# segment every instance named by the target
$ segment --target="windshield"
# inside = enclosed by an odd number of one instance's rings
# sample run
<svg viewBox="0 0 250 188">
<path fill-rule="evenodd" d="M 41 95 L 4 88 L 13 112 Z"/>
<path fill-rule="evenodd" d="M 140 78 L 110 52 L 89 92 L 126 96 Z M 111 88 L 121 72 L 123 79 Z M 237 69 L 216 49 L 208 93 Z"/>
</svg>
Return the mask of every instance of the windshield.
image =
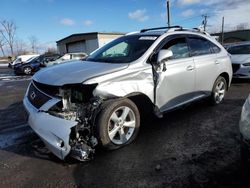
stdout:
<svg viewBox="0 0 250 188">
<path fill-rule="evenodd" d="M 26 62 L 30 62 L 34 60 L 34 59 L 38 59 L 39 57 L 40 56 L 37 56 L 29 58 Z"/>
<path fill-rule="evenodd" d="M 143 55 L 146 51 L 153 43 L 157 38 L 157 36 L 144 36 L 132 35 L 130 36 L 125 36 L 117 39 L 111 42 L 99 49 L 89 56 L 86 60 L 89 61 L 101 62 L 114 63 L 128 63 L 133 61 L 137 59 Z"/>
</svg>

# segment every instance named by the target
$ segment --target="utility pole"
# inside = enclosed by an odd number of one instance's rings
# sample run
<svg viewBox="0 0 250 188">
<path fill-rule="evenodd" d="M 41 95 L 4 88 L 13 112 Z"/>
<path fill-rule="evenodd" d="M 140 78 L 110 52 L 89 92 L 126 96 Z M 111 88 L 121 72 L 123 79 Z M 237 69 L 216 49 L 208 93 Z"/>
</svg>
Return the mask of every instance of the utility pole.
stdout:
<svg viewBox="0 0 250 188">
<path fill-rule="evenodd" d="M 206 30 L 207 25 L 207 21 L 208 15 L 206 14 L 201 16 L 204 17 L 203 23 L 204 29 L 205 32 Z"/>
<path fill-rule="evenodd" d="M 223 46 L 224 40 L 224 15 L 222 18 L 222 25 L 221 38 L 221 43 Z"/>
<path fill-rule="evenodd" d="M 170 0 L 167 0 L 167 18 L 168 24 L 167 22 L 169 28 L 171 26 L 170 19 Z"/>
</svg>

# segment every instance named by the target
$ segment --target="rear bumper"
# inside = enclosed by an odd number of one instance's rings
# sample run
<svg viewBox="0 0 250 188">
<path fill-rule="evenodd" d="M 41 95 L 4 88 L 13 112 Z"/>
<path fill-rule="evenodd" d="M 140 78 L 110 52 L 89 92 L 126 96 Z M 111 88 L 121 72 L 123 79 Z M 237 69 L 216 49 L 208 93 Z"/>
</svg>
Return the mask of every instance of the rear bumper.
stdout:
<svg viewBox="0 0 250 188">
<path fill-rule="evenodd" d="M 51 105 L 46 104 L 41 107 L 40 110 L 35 108 L 29 101 L 28 97 L 26 95 L 24 99 L 23 98 L 23 103 L 26 110 L 28 114 L 28 123 L 30 126 L 37 134 L 43 141 L 50 151 L 58 157 L 58 158 L 63 159 L 70 153 L 71 147 L 69 144 L 69 139 L 71 131 L 71 128 L 77 125 L 77 121 L 71 121 L 55 117 L 45 112 L 43 108 L 51 106 Z M 53 101 L 53 99 L 47 102 L 50 104 L 54 104 L 58 101 L 57 100 Z"/>
</svg>

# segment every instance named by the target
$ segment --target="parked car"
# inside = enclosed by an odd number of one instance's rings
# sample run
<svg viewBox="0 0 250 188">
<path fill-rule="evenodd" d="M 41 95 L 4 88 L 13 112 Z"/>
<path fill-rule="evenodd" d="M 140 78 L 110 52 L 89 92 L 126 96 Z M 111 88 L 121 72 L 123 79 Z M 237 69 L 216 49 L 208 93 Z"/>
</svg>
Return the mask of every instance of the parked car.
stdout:
<svg viewBox="0 0 250 188">
<path fill-rule="evenodd" d="M 47 67 L 50 66 L 59 64 L 66 61 L 75 60 L 79 60 L 84 59 L 88 56 L 87 55 L 86 53 L 67 53 L 65 54 L 59 58 L 53 61 L 49 61 L 46 63 L 45 64 Z"/>
<path fill-rule="evenodd" d="M 31 54 L 33 55 L 23 55 L 17 56 L 17 57 L 14 61 L 9 63 L 8 67 L 11 68 L 15 67 L 14 66 L 14 65 L 24 62 L 28 62 L 26 61 L 31 60 L 31 58 L 37 57 L 40 55 L 36 54 Z"/>
<path fill-rule="evenodd" d="M 161 117 L 165 113 L 192 102 L 208 97 L 212 104 L 221 104 L 232 80 L 232 70 L 230 58 L 226 50 L 214 39 L 208 33 L 193 29 L 184 29 L 178 26 L 172 27 L 146 29 L 116 39 L 95 51 L 84 61 L 77 61 L 50 67 L 40 71 L 34 75 L 23 101 L 25 107 L 28 113 L 28 123 L 41 138 L 50 150 L 58 157 L 62 159 L 69 155 L 83 161 L 91 159 L 96 145 L 98 144 L 109 150 L 117 149 L 131 143 L 137 136 L 140 126 L 140 120 L 145 110 L 151 109 L 156 116 Z M 166 29 L 166 31 L 159 30 Z"/>
<path fill-rule="evenodd" d="M 250 159 L 250 94 L 249 96 L 246 100 L 244 104 L 242 109 L 240 121 L 239 126 L 241 137 L 241 156 L 244 162 L 248 162 Z"/>
<path fill-rule="evenodd" d="M 231 54 L 231 58 L 233 70 L 233 77 L 238 78 L 250 78 L 250 42 L 247 43 L 245 42 L 241 43 L 239 43 L 231 45 L 230 44 L 227 48 L 227 51 Z"/>
<path fill-rule="evenodd" d="M 13 70 L 14 68 L 14 73 L 17 75 L 23 74 L 30 75 L 35 72 L 39 70 L 40 70 L 41 65 L 42 61 L 42 59 L 39 55 L 38 57 L 34 57 L 29 60 L 26 62 L 19 63 L 15 65 L 14 64 Z"/>
<path fill-rule="evenodd" d="M 44 55 L 44 59 L 43 62 L 47 63 L 51 61 L 54 61 L 61 57 L 59 54 L 51 54 L 49 55 Z"/>
<path fill-rule="evenodd" d="M 58 57 L 58 55 L 51 55 L 49 56 L 45 55 L 41 55 L 39 56 L 30 58 L 28 61 L 19 63 L 13 66 L 15 67 L 13 68 L 16 75 L 23 74 L 29 75 L 34 73 L 41 69 L 39 68 L 45 67 L 45 63 L 51 60 L 56 60 Z"/>
</svg>

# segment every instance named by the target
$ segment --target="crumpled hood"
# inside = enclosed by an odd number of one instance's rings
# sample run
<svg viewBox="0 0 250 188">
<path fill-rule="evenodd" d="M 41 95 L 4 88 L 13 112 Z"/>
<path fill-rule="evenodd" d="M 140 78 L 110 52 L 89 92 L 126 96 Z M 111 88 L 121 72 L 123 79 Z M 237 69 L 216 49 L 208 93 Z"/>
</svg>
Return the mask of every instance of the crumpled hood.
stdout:
<svg viewBox="0 0 250 188">
<path fill-rule="evenodd" d="M 33 76 L 33 80 L 34 80 L 40 83 L 57 86 L 61 86 L 67 84 L 72 84 L 81 83 L 86 80 L 94 77 L 106 74 L 125 69 L 127 68 L 129 64 L 123 64 L 125 63 L 120 64 L 106 63 L 91 62 L 85 61 L 72 61 L 74 62 L 70 62 L 49 67 L 42 70 L 38 72 Z"/>
<path fill-rule="evenodd" d="M 231 55 L 231 59 L 232 63 L 237 64 L 250 63 L 250 55 L 246 54 L 247 55 Z"/>
</svg>

